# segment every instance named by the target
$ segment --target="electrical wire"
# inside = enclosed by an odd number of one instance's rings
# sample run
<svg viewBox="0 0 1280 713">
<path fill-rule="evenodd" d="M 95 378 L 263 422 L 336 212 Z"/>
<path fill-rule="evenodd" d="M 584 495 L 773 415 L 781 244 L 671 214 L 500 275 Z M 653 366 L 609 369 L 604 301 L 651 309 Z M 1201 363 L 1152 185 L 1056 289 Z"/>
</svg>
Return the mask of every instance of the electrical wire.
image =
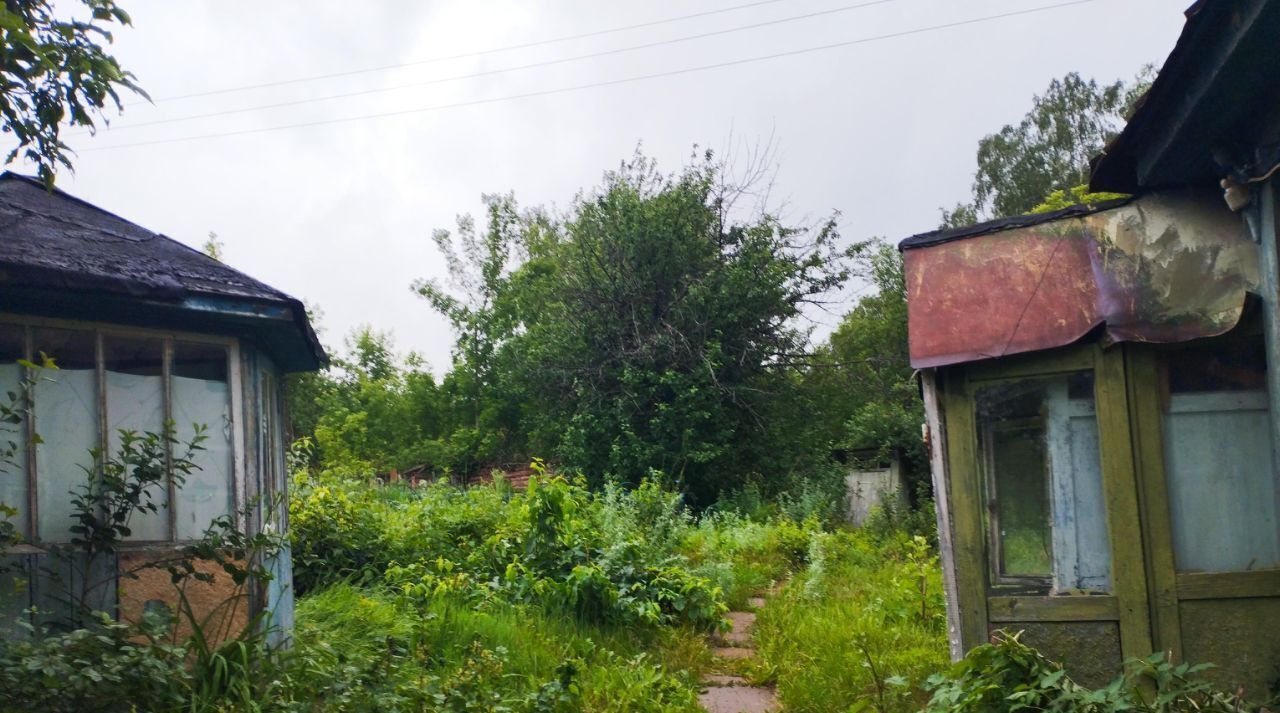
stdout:
<svg viewBox="0 0 1280 713">
<path fill-rule="evenodd" d="M 551 89 L 402 110 L 272 126 L 112 145 L 84 149 L 81 153 L 85 153 L 237 136 L 409 115 L 523 99 L 553 95 L 712 70 L 819 52 L 912 35 L 970 25 L 1091 3 L 1097 0 L 1071 0 L 1059 3 L 908 30 L 811 47 L 698 66 Z"/>
<path fill-rule="evenodd" d="M 219 110 L 209 112 L 127 124 L 110 126 L 104 131 L 111 132 L 266 110 L 396 91 L 517 71 L 550 66 L 686 42 L 856 10 L 896 1 L 892 0 L 871 0 L 871 1 L 804 14 L 729 28 L 567 57 L 514 66 L 397 85 L 326 95 L 233 109 Z"/>
<path fill-rule="evenodd" d="M 672 23 L 789 1 L 785 0 L 757 0 L 748 3 L 673 17 L 517 44 L 402 63 L 296 78 L 162 97 L 155 101 L 172 101 L 308 82 L 337 78 L 474 57 L 600 36 Z"/>
</svg>

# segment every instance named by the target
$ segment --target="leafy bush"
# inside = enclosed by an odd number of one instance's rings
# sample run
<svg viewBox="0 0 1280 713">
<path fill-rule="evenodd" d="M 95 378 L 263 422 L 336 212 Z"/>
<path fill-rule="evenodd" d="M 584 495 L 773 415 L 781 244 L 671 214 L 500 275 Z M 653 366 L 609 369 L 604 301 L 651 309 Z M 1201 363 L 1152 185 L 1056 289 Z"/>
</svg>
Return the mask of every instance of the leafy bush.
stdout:
<svg viewBox="0 0 1280 713">
<path fill-rule="evenodd" d="M 498 598 L 504 601 L 538 603 L 567 610 L 584 620 L 646 626 L 685 623 L 706 628 L 719 627 L 726 608 L 721 590 L 710 580 L 689 571 L 688 560 L 674 549 L 692 525 L 677 497 L 648 482 L 631 492 L 612 487 L 599 494 L 544 471 L 524 493 L 513 493 L 502 484 L 464 489 L 438 484 L 413 490 L 373 487 L 332 477 L 298 480 L 291 509 L 296 587 L 305 592 L 323 582 L 347 578 L 361 583 L 382 582 L 404 594 L 424 599 L 443 593 L 455 593 L 475 601 Z"/>
<path fill-rule="evenodd" d="M 588 628 L 534 607 L 492 600 L 479 607 L 454 593 L 421 600 L 387 591 L 336 584 L 300 600 L 294 649 L 285 655 L 266 709 L 274 711 L 537 711 L 696 711 L 696 687 L 691 680 L 651 659 L 643 650 L 662 644 L 621 630 Z"/>
<path fill-rule="evenodd" d="M 104 616 L 84 628 L 57 634 L 26 627 L 27 637 L 12 640 L 0 638 L 0 711 L 40 710 L 49 713 L 113 712 L 130 710 L 132 705 L 142 701 L 149 702 L 157 710 L 180 707 L 187 699 L 193 678 L 185 664 L 185 648 L 161 643 L 163 627 L 153 620 L 145 627 L 135 627 L 115 622 Z"/>
<path fill-rule="evenodd" d="M 1019 641 L 1018 636 L 1000 632 L 993 643 L 977 647 L 946 673 L 932 677 L 929 684 L 933 692 L 925 713 L 994 713 L 998 711 L 1059 711 L 1063 713 L 1114 713 L 1122 711 L 1157 713 L 1203 712 L 1208 713 L 1244 713 L 1267 710 L 1262 703 L 1244 701 L 1239 695 L 1217 691 L 1197 676 L 1208 665 L 1171 664 L 1161 652 L 1143 660 L 1129 662 L 1124 673 L 1105 688 L 1089 690 L 1073 682 L 1060 666 Z"/>
</svg>

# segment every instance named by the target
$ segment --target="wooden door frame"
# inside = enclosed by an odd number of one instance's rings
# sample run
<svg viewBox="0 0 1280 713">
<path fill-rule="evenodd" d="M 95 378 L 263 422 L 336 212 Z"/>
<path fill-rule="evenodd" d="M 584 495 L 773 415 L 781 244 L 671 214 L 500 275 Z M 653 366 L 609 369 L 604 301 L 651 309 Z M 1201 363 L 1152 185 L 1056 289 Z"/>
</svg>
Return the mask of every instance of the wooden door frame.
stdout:
<svg viewBox="0 0 1280 713">
<path fill-rule="evenodd" d="M 1118 621 L 1121 652 L 1124 658 L 1146 657 L 1152 650 L 1152 624 L 1138 481 L 1137 460 L 1130 408 L 1131 392 L 1122 348 L 1102 349 L 1098 344 L 1084 344 L 1048 352 L 947 368 L 940 400 L 944 406 L 949 484 L 947 495 L 953 538 L 951 555 L 956 578 L 961 646 L 966 650 L 987 642 L 989 625 L 1006 621 Z M 1093 371 L 1106 518 L 1111 550 L 1112 588 L 1110 595 L 1078 596 L 1027 596 L 993 587 L 983 496 L 983 478 L 979 462 L 974 393 L 977 386 L 995 381 L 1060 375 L 1084 370 Z"/>
<path fill-rule="evenodd" d="M 1144 544 L 1148 580 L 1151 584 L 1149 599 L 1153 622 L 1154 644 L 1177 662 L 1184 658 L 1180 611 L 1180 603 L 1197 600 L 1223 600 L 1280 596 L 1280 569 L 1216 572 L 1178 572 L 1173 546 L 1173 534 L 1164 451 L 1163 411 L 1168 395 L 1159 373 L 1159 356 L 1162 351 L 1178 347 L 1132 344 L 1124 346 L 1126 367 L 1128 371 L 1132 422 L 1142 515 L 1145 533 Z M 1238 337 L 1230 334 L 1214 339 L 1229 340 Z"/>
</svg>

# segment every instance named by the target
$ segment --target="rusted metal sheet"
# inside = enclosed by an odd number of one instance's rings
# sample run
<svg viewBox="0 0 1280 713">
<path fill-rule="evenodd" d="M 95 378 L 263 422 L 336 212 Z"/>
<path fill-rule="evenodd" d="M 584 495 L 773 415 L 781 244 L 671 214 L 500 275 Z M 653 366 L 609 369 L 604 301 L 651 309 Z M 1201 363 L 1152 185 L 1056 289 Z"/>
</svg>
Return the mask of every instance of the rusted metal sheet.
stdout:
<svg viewBox="0 0 1280 713">
<path fill-rule="evenodd" d="M 1116 208 L 988 233 L 967 234 L 961 239 L 918 237 L 903 245 L 908 294 L 911 363 L 919 369 L 1066 346 L 1101 326 L 1112 341 L 1178 342 L 1221 334 L 1237 324 L 1248 292 L 1258 289 L 1258 252 L 1238 216 L 1230 212 L 1217 195 L 1174 191 L 1146 196 Z"/>
</svg>

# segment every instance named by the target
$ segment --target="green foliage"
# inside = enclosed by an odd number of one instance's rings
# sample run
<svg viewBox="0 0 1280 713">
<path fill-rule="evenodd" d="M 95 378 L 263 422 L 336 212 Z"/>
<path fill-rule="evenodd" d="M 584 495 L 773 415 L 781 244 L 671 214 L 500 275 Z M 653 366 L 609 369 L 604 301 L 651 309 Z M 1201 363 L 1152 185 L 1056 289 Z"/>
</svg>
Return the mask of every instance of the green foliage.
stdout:
<svg viewBox="0 0 1280 713">
<path fill-rule="evenodd" d="M 1080 187 L 1088 183 L 1090 161 L 1120 129 L 1138 98 L 1144 93 L 1154 77 L 1154 67 L 1147 66 L 1129 83 L 1119 81 L 1104 85 L 1073 72 L 1052 80 L 1043 94 L 1033 97 L 1031 110 L 1016 124 L 1007 125 L 979 141 L 972 202 L 959 204 L 953 210 L 942 210 L 942 227 L 949 228 L 973 224 L 984 218 L 998 218 L 1031 212 L 1046 203 L 1063 207 L 1075 203 L 1103 200 L 1096 196 L 1084 196 Z"/>
<path fill-rule="evenodd" d="M 517 710 L 615 711 L 696 711 L 696 675 L 708 665 L 706 631 L 720 628 L 728 601 L 737 606 L 804 565 L 819 526 L 816 518 L 802 524 L 782 517 L 760 522 L 723 510 L 694 519 L 678 494 L 649 479 L 632 490 L 611 483 L 598 491 L 551 474 L 535 462 L 536 475 L 525 492 L 516 492 L 499 477 L 493 484 L 462 489 L 442 482 L 419 487 L 379 486 L 334 475 L 296 475 L 292 511 L 296 584 L 307 592 L 299 601 L 295 648 L 276 675 L 282 686 L 271 695 L 283 711 L 311 702 L 318 710 L 455 710 L 454 706 Z"/>
<path fill-rule="evenodd" d="M 1170 663 L 1162 652 L 1143 660 L 1129 662 L 1123 675 L 1104 688 L 1089 690 L 1071 681 L 1061 666 L 1045 659 L 1040 653 L 1020 642 L 1017 634 L 1000 633 L 992 643 L 977 647 L 946 673 L 933 677 L 928 684 L 933 692 L 926 713 L 992 713 L 1008 711 L 1059 711 L 1065 713 L 1111 713 L 1122 711 L 1168 713 L 1196 711 L 1230 713 L 1268 710 L 1264 704 L 1246 701 L 1238 696 L 1214 690 L 1210 684 L 1197 676 L 1209 666 Z"/>
<path fill-rule="evenodd" d="M 118 431 L 120 446 L 114 455 L 95 448 L 92 467 L 83 467 L 86 476 L 80 487 L 72 493 L 72 546 L 90 555 L 113 552 L 121 542 L 132 534 L 129 524 L 135 515 L 159 512 L 157 497 L 165 491 L 168 477 L 172 477 L 175 487 L 180 488 L 189 474 L 198 469 L 193 459 L 204 448 L 202 442 L 207 439 L 205 426 L 197 425 L 192 441 L 182 445 L 174 435 L 171 422 L 162 433 L 140 433 L 125 429 Z"/>
<path fill-rule="evenodd" d="M 448 441 L 468 443 L 477 461 L 500 461 L 532 452 L 552 453 L 558 463 L 582 472 L 594 487 L 610 480 L 635 485 L 656 471 L 703 507 L 721 492 L 741 485 L 760 466 L 787 468 L 808 450 L 790 434 L 772 427 L 773 415 L 786 406 L 806 337 L 795 325 L 802 305 L 840 286 L 848 276 L 847 258 L 862 248 L 839 249 L 834 218 L 811 229 L 786 225 L 769 214 L 738 222 L 731 211 L 735 189 L 723 185 L 720 168 L 707 157 L 672 176 L 659 173 L 652 162 L 640 156 L 606 175 L 603 187 L 576 199 L 564 217 L 518 210 L 512 197 L 486 197 L 488 225 L 480 230 L 469 216 L 460 219 L 457 234 L 437 233 L 436 240 L 451 269 L 452 289 L 427 281 L 414 286 L 452 323 L 457 336 L 453 369 L 443 387 L 452 403 Z"/>
<path fill-rule="evenodd" d="M 414 353 L 402 359 L 396 354 L 390 336 L 365 327 L 356 330 L 347 338 L 345 355 L 334 359 L 327 372 L 292 376 L 287 390 L 296 436 L 309 439 L 315 449 L 307 454 L 311 462 L 366 475 L 425 465 L 447 470 L 455 464 L 447 447 L 441 442 L 444 401 L 433 376 Z"/>
<path fill-rule="evenodd" d="M 690 573 L 683 558 L 669 551 L 686 526 L 681 505 L 656 486 L 645 485 L 631 493 L 614 487 L 600 494 L 546 473 L 532 480 L 526 493 L 510 493 L 501 485 L 460 490 L 441 483 L 389 498 L 374 488 L 348 481 L 302 479 L 296 484 L 291 513 L 296 587 L 302 592 L 341 577 L 364 583 L 381 582 L 409 597 L 424 601 L 444 593 L 484 603 L 495 599 L 559 607 L 586 621 L 642 626 L 682 623 L 704 627 L 718 627 L 725 608 L 720 590 L 709 581 Z"/>
<path fill-rule="evenodd" d="M 645 650 L 662 649 L 664 640 L 610 628 L 600 628 L 545 613 L 541 608 L 496 601 L 481 607 L 449 594 L 418 601 L 383 589 L 368 590 L 337 583 L 300 600 L 294 649 L 286 655 L 275 675 L 279 683 L 264 702 L 264 710 L 383 711 L 696 711 L 696 687 L 680 672 L 657 663 Z"/>
<path fill-rule="evenodd" d="M 888 493 L 881 503 L 871 510 L 863 524 L 863 530 L 878 541 L 883 542 L 889 541 L 901 534 L 911 537 L 923 537 L 933 545 L 937 546 L 937 515 L 934 501 L 922 489 L 916 493 L 916 504 L 913 508 L 909 503 L 905 492 Z"/>
<path fill-rule="evenodd" d="M 147 96 L 134 82 L 134 75 L 122 69 L 117 60 L 102 49 L 113 41 L 109 27 L 114 23 L 130 26 L 130 16 L 112 0 L 80 0 L 87 13 L 58 14 L 51 0 L 11 0 L 0 7 L 0 74 L 4 79 L 0 95 L 0 125 L 19 142 L 5 160 L 10 162 L 20 155 L 37 165 L 40 178 L 52 188 L 58 167 L 71 168 L 70 147 L 60 138 L 63 125 L 92 128 L 109 101 L 120 108 L 119 88 Z"/>
<path fill-rule="evenodd" d="M 851 455 L 851 466 L 873 466 L 898 458 L 910 493 L 929 486 L 927 456 L 919 428 L 924 419 L 923 406 L 909 361 L 906 287 L 901 254 L 889 244 L 877 243 L 862 263 L 875 292 L 860 298 L 815 356 L 813 368 L 806 373 L 804 387 L 810 395 L 807 400 L 812 405 L 809 418 L 819 420 L 825 439 Z"/>
<path fill-rule="evenodd" d="M 1028 212 L 1033 214 L 1050 212 L 1081 204 L 1090 205 L 1127 197 L 1123 194 L 1102 192 L 1097 193 L 1089 192 L 1087 184 L 1083 184 L 1067 189 L 1059 189 L 1048 194 L 1041 203 L 1032 208 Z"/>
<path fill-rule="evenodd" d="M 153 710 L 178 710 L 186 701 L 186 688 L 191 679 L 186 666 L 186 652 L 182 647 L 161 643 L 164 626 L 153 620 L 141 628 L 115 622 L 103 615 L 89 626 L 58 634 L 29 630 L 26 638 L 0 639 L 0 711 L 42 710 L 50 713 L 115 712 L 131 710 L 142 701 L 149 702 Z"/>
</svg>

